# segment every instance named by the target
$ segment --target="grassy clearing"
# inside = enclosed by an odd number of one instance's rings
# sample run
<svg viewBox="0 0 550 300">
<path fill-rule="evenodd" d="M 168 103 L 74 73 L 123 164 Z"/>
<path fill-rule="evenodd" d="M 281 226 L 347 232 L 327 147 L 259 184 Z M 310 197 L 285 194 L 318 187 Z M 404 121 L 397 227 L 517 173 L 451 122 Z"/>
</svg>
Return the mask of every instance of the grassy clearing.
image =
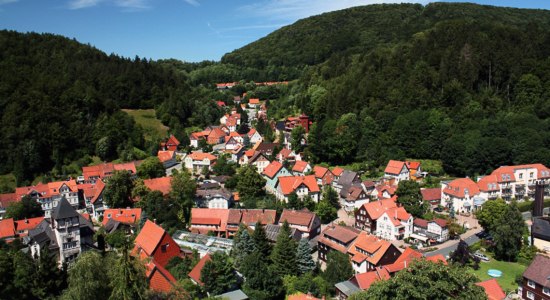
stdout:
<svg viewBox="0 0 550 300">
<path fill-rule="evenodd" d="M 480 269 L 476 271 L 472 270 L 473 273 L 475 274 L 483 281 L 493 278 L 486 273 L 490 269 L 496 269 L 502 271 L 503 275 L 499 278 L 496 278 L 498 282 L 506 293 L 507 293 L 518 288 L 518 286 L 515 281 L 517 275 L 521 275 L 527 267 L 518 263 L 511 262 L 499 261 L 495 260 L 489 252 L 484 253 L 491 258 L 489 262 L 480 262 Z"/>
<path fill-rule="evenodd" d="M 16 185 L 16 179 L 14 175 L 10 173 L 11 174 L 0 175 L 0 193 L 9 193 L 15 191 Z"/>
<path fill-rule="evenodd" d="M 123 111 L 132 116 L 137 124 L 141 125 L 145 133 L 144 136 L 146 140 L 151 140 L 155 137 L 165 137 L 168 131 L 168 127 L 163 125 L 156 117 L 154 109 L 123 109 Z"/>
</svg>

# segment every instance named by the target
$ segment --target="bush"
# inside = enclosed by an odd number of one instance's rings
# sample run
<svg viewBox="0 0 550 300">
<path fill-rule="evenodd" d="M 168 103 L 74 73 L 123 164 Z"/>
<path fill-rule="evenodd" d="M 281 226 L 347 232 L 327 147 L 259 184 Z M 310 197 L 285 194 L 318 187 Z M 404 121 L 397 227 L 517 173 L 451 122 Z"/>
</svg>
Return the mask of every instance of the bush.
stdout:
<svg viewBox="0 0 550 300">
<path fill-rule="evenodd" d="M 525 212 L 532 211 L 534 206 L 534 201 L 524 201 L 526 202 L 521 202 L 517 203 L 518 208 L 520 211 L 521 212 Z M 550 199 L 545 199 L 544 202 L 543 207 L 548 208 L 546 207 L 550 207 Z"/>
</svg>

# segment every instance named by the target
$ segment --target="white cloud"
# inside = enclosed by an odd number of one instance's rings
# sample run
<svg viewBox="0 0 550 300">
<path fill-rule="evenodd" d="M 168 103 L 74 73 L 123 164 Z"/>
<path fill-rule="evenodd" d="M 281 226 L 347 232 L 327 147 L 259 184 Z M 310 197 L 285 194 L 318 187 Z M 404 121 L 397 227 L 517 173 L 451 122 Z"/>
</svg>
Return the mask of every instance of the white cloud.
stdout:
<svg viewBox="0 0 550 300">
<path fill-rule="evenodd" d="M 72 9 L 79 9 L 91 7 L 98 5 L 102 0 L 74 0 L 70 2 L 69 3 L 69 8 Z"/>
<path fill-rule="evenodd" d="M 414 1 L 406 0 L 392 0 L 388 1 L 380 0 L 266 0 L 261 2 L 240 7 L 239 9 L 250 14 L 254 14 L 258 16 L 274 19 L 293 21 L 299 19 L 326 12 L 338 10 L 356 6 L 366 5 L 380 3 L 401 3 L 405 2 L 426 3 L 430 1 L 424 0 L 418 0 Z"/>
<path fill-rule="evenodd" d="M 0 5 L 3 5 L 16 2 L 20 0 L 0 0 Z"/>
<path fill-rule="evenodd" d="M 150 7 L 147 2 L 149 1 L 145 0 L 116 0 L 115 5 L 122 7 L 128 10 L 142 10 L 150 8 Z"/>
<path fill-rule="evenodd" d="M 183 0 L 190 5 L 195 6 L 195 7 L 200 6 L 200 3 L 196 0 Z"/>
<path fill-rule="evenodd" d="M 101 3 L 106 2 L 110 4 L 118 7 L 123 8 L 123 11 L 133 11 L 142 10 L 150 8 L 148 4 L 148 0 L 73 0 L 68 3 L 68 7 L 71 9 L 82 9 L 96 6 Z M 0 0 L 1 1 L 11 1 L 9 0 Z"/>
</svg>

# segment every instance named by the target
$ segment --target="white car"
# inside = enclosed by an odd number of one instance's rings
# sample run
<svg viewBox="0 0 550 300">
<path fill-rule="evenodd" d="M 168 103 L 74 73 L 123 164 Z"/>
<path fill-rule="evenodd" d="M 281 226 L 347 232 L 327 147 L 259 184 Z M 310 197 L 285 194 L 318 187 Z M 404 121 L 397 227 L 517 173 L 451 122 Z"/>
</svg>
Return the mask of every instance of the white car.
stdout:
<svg viewBox="0 0 550 300">
<path fill-rule="evenodd" d="M 486 261 L 486 262 L 490 260 L 489 257 L 482 253 L 478 251 L 476 251 L 473 255 L 473 256 L 478 258 L 482 261 Z"/>
</svg>

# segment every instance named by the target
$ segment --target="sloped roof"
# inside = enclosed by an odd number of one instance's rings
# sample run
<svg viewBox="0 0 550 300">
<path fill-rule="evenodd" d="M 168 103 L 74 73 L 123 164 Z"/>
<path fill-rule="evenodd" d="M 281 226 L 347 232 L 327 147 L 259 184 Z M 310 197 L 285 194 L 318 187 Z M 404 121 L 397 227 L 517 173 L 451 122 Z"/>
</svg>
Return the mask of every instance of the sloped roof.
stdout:
<svg viewBox="0 0 550 300">
<path fill-rule="evenodd" d="M 162 163 L 163 161 L 163 163 L 170 160 L 174 158 L 175 152 L 176 151 L 158 151 L 157 156 Z"/>
<path fill-rule="evenodd" d="M 274 160 L 264 169 L 263 174 L 270 178 L 272 178 L 282 169 L 283 165 L 279 162 Z"/>
<path fill-rule="evenodd" d="M 396 201 L 392 198 L 388 199 L 370 202 L 363 205 L 369 215 L 373 220 L 377 220 L 380 216 L 389 209 L 397 206 Z"/>
<path fill-rule="evenodd" d="M 471 198 L 475 195 L 479 194 L 480 190 L 477 184 L 469 178 L 460 178 L 452 181 L 448 183 L 447 187 L 443 189 L 443 193 L 451 195 L 458 198 L 464 198 L 467 190 Z"/>
<path fill-rule="evenodd" d="M 441 198 L 441 188 L 423 188 L 425 189 L 421 189 L 421 191 L 422 197 L 424 201 L 429 201 L 440 200 Z"/>
<path fill-rule="evenodd" d="M 303 173 L 308 165 L 310 165 L 305 161 L 296 161 L 296 162 L 291 170 L 295 172 L 299 172 Z"/>
<path fill-rule="evenodd" d="M 172 177 L 161 177 L 159 178 L 147 179 L 143 180 L 144 185 L 150 189 L 152 191 L 160 191 L 163 195 L 167 195 L 170 193 L 171 189 L 171 181 Z"/>
<path fill-rule="evenodd" d="M 264 209 L 229 209 L 227 224 L 238 224 L 242 223 L 246 225 L 254 225 L 258 221 L 263 225 L 274 224 L 276 219 L 276 210 Z"/>
<path fill-rule="evenodd" d="M 306 209 L 300 210 L 294 210 L 284 209 L 281 215 L 279 220 L 279 224 L 283 224 L 285 220 L 290 224 L 300 225 L 301 226 L 305 226 L 309 228 L 316 216 L 316 214 Z"/>
<path fill-rule="evenodd" d="M 346 226 L 337 225 L 333 224 L 334 225 L 328 225 L 323 232 L 323 236 L 326 236 L 341 242 L 347 244 L 354 240 L 358 236 L 361 231 L 355 228 Z"/>
<path fill-rule="evenodd" d="M 152 254 L 158 246 L 162 239 L 165 233 L 164 229 L 159 226 L 151 221 L 147 220 L 135 240 L 135 246 L 140 248 L 144 250 L 145 254 L 151 256 Z"/>
<path fill-rule="evenodd" d="M 344 172 L 344 169 L 340 167 L 336 167 L 334 168 L 333 168 L 332 172 L 335 176 L 339 176 L 343 173 L 341 172 Z"/>
<path fill-rule="evenodd" d="M 523 278 L 524 277 L 533 281 L 545 287 L 550 288 L 550 258 L 539 254 L 538 253 L 529 266 L 523 274 Z"/>
<path fill-rule="evenodd" d="M 283 194 L 285 195 L 289 195 L 302 185 L 304 185 L 308 188 L 310 192 L 319 192 L 320 190 L 314 175 L 308 175 L 306 176 L 283 176 L 279 177 L 279 185 Z"/>
<path fill-rule="evenodd" d="M 176 145 L 176 146 L 180 144 L 180 143 L 177 138 L 173 135 L 170 135 L 170 136 L 167 141 L 166 144 L 169 145 Z"/>
<path fill-rule="evenodd" d="M 357 274 L 350 280 L 353 282 L 357 283 L 358 287 L 362 290 L 366 290 L 375 282 L 381 280 L 386 280 L 390 279 L 390 275 L 386 269 L 382 267 L 378 267 L 373 271 Z"/>
<path fill-rule="evenodd" d="M 493 278 L 488 280 L 477 283 L 475 284 L 482 287 L 483 287 L 487 296 L 489 300 L 502 300 L 506 298 L 506 294 L 505 293 L 495 278 Z"/>
<path fill-rule="evenodd" d="M 201 161 L 205 159 L 214 160 L 215 160 L 218 158 L 214 155 L 209 153 L 197 152 L 193 152 L 187 156 L 191 158 L 191 159 L 195 161 L 196 160 Z"/>
<path fill-rule="evenodd" d="M 485 192 L 492 191 L 498 191 L 499 189 L 497 176 L 495 175 L 489 175 L 482 177 L 477 183 L 480 190 Z"/>
<path fill-rule="evenodd" d="M 6 219 L 0 220 L 0 238 L 4 238 L 13 237 L 15 236 L 15 226 L 13 218 L 8 218 L 10 219 Z"/>
<path fill-rule="evenodd" d="M 365 260 L 376 266 L 380 260 L 392 245 L 389 241 L 382 240 L 375 236 L 371 235 L 366 232 L 361 232 L 349 248 L 348 252 L 353 256 L 352 260 L 358 263 L 361 263 Z M 367 256 L 358 251 L 357 251 L 356 247 L 370 254 L 370 256 Z"/>
<path fill-rule="evenodd" d="M 385 213 L 387 214 L 388 218 L 393 224 L 394 226 L 398 226 L 401 225 L 401 221 L 408 221 L 411 216 L 405 209 L 404 207 L 392 207 L 394 208 L 389 208 Z"/>
<path fill-rule="evenodd" d="M 112 219 L 119 222 L 126 224 L 134 224 L 138 223 L 141 218 L 142 208 L 130 208 L 128 209 L 107 209 L 104 211 L 102 225 L 106 225 L 109 220 Z"/>
<path fill-rule="evenodd" d="M 149 282 L 149 286 L 152 290 L 164 292 L 169 292 L 177 281 L 173 275 L 167 270 L 159 264 L 156 264 L 154 260 L 151 260 L 146 266 L 146 276 Z"/>
<path fill-rule="evenodd" d="M 19 198 L 18 198 L 16 193 L 8 193 L 6 194 L 0 194 L 0 209 L 1 207 L 5 208 L 10 204 L 13 202 L 17 202 Z"/>
<path fill-rule="evenodd" d="M 62 219 L 67 218 L 78 217 L 79 215 L 76 211 L 69 203 L 65 197 L 62 197 L 57 206 L 53 209 L 52 214 L 53 219 Z"/>
<path fill-rule="evenodd" d="M 390 160 L 387 165 L 384 172 L 390 174 L 396 175 L 400 174 L 403 168 L 403 166 L 406 166 L 405 162 L 401 161 L 394 160 Z"/>
<path fill-rule="evenodd" d="M 314 174 L 316 178 L 323 178 L 328 171 L 329 173 L 329 169 L 318 165 L 317 165 L 313 167 Z"/>
<path fill-rule="evenodd" d="M 224 231 L 226 230 L 226 226 L 228 221 L 229 213 L 229 209 L 220 209 L 198 208 L 192 208 L 191 213 L 191 227 L 193 224 L 202 225 L 216 225 L 220 226 L 219 230 Z"/>
<path fill-rule="evenodd" d="M 310 294 L 305 294 L 301 292 L 299 292 L 292 295 L 287 296 L 287 300 L 322 300 L 318 298 L 317 298 Z"/>
<path fill-rule="evenodd" d="M 406 161 L 406 164 L 409 170 L 416 170 L 420 167 L 421 163 L 417 161 Z"/>
<path fill-rule="evenodd" d="M 43 215 L 42 217 L 38 217 L 21 220 L 15 221 L 15 227 L 17 231 L 26 230 L 30 230 L 34 228 L 44 220 L 44 219 Z"/>
<path fill-rule="evenodd" d="M 202 270 L 207 262 L 212 260 L 209 254 L 206 254 L 205 256 L 200 259 L 200 260 L 195 266 L 189 273 L 188 276 L 193 279 L 196 283 L 202 286 L 204 284 L 200 279 Z"/>
</svg>

